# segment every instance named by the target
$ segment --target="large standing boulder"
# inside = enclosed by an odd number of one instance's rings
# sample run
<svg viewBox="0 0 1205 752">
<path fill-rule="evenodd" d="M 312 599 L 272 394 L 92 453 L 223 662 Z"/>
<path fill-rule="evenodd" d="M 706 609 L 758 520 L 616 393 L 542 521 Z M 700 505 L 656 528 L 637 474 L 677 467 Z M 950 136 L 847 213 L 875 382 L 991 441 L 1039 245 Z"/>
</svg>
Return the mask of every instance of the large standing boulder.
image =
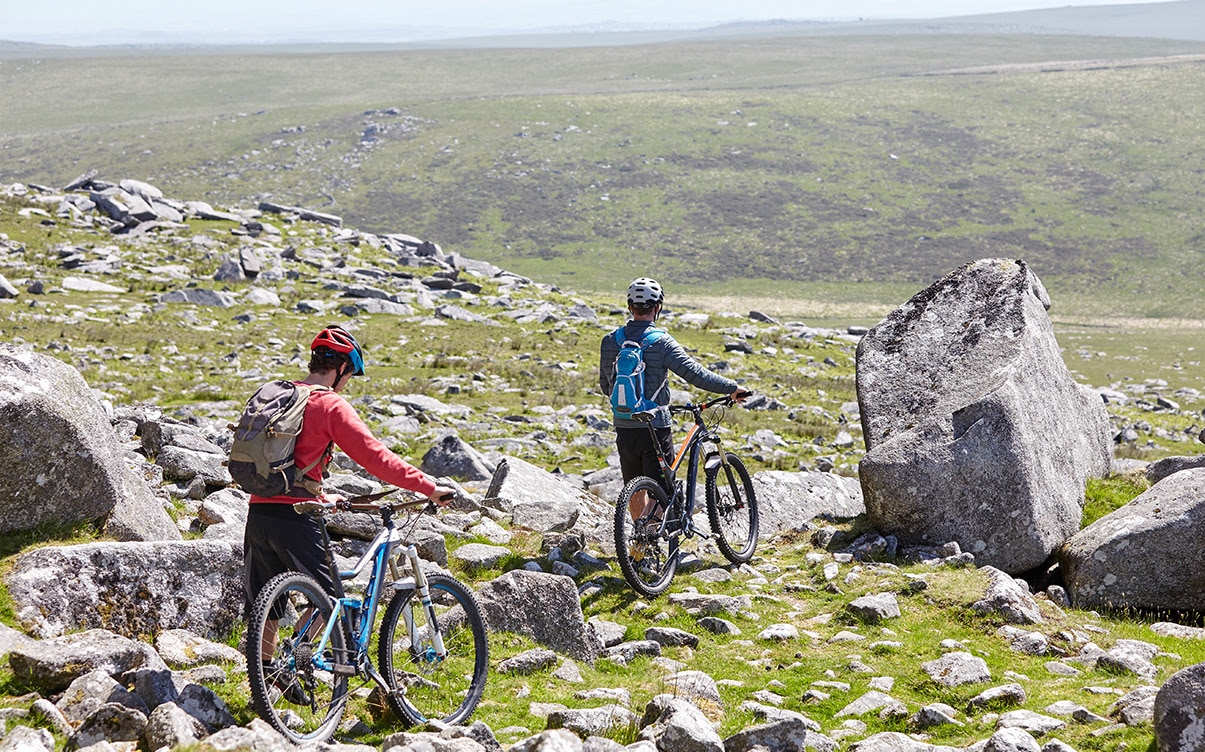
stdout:
<svg viewBox="0 0 1205 752">
<path fill-rule="evenodd" d="M 1177 672 L 1167 680 L 1159 690 L 1154 701 L 1154 729 L 1157 746 L 1160 752 L 1180 752 L 1205 749 L 1205 664 L 1197 664 Z"/>
<path fill-rule="evenodd" d="M 1196 611 L 1201 609 L 1201 593 L 1205 591 L 1205 553 L 1200 544 L 1200 532 L 1205 526 L 1205 469 L 1187 469 L 1167 477 L 1124 506 L 1087 526 L 1064 543 L 1058 554 L 1066 588 L 1074 604 L 1080 608 L 1130 608 L 1163 611 Z"/>
<path fill-rule="evenodd" d="M 62 547 L 44 547 L 18 556 L 11 571 L 5 578 L 18 620 L 30 633 L 45 638 L 81 629 L 102 628 L 127 637 L 141 637 L 180 627 L 219 640 L 241 618 L 243 601 L 241 544 L 223 541 L 197 540 L 193 541 L 130 543 L 93 543 Z"/>
<path fill-rule="evenodd" d="M 786 530 L 803 530 L 811 520 L 821 516 L 832 518 L 854 518 L 866 512 L 859 480 L 829 473 L 814 472 L 763 471 L 753 474 L 752 480 L 758 505 L 759 525 L 759 536 L 765 538 Z"/>
<path fill-rule="evenodd" d="M 78 372 L 59 360 L 0 344 L 0 532 L 31 530 L 45 523 L 69 525 L 106 518 L 119 504 L 131 504 L 143 509 L 162 509 L 148 486 L 128 465 L 104 410 Z"/>
<path fill-rule="evenodd" d="M 1111 455 L 1111 429 L 1101 397 L 1087 387 L 1076 383 L 1063 361 L 1046 311 L 1051 303 L 1043 285 L 1023 261 L 985 259 L 965 265 L 912 298 L 864 335 L 857 349 L 857 392 L 867 452 L 860 464 L 860 477 L 871 524 L 909 544 L 941 544 L 955 540 L 977 560 L 1013 574 L 1038 566 L 1080 526 L 1086 478 L 1107 474 Z"/>
</svg>

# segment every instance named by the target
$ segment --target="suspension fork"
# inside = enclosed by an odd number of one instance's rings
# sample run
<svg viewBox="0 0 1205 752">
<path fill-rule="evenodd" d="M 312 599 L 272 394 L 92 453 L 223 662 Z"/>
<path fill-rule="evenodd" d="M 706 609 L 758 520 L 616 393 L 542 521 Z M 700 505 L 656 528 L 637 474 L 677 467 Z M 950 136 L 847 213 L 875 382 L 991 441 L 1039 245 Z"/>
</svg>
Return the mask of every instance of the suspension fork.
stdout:
<svg viewBox="0 0 1205 752">
<path fill-rule="evenodd" d="M 426 612 L 432 646 L 435 660 L 441 661 L 448 655 L 437 620 L 429 582 L 420 564 L 416 546 L 412 543 L 408 543 L 404 552 L 410 562 L 414 575 L 414 586 L 420 605 Z M 414 597 L 404 610 L 406 624 L 412 650 L 419 644 L 419 637 L 412 611 Z"/>
</svg>

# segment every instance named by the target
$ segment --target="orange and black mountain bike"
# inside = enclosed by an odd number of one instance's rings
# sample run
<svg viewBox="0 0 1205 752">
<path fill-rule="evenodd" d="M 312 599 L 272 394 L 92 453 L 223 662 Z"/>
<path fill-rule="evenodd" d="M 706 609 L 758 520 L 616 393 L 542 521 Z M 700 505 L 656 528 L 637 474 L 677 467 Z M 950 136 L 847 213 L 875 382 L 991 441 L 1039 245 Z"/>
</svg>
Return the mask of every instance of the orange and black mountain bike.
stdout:
<svg viewBox="0 0 1205 752">
<path fill-rule="evenodd" d="M 724 557 L 736 565 L 752 559 L 758 535 L 758 510 L 751 479 L 742 461 L 731 452 L 723 450 L 717 429 L 726 409 L 737 402 L 730 394 L 700 404 L 670 405 L 671 415 L 691 414 L 693 421 L 673 460 L 658 454 L 664 480 L 641 475 L 628 482 L 619 496 L 615 512 L 615 541 L 617 558 L 624 577 L 635 590 L 646 596 L 653 597 L 665 591 L 673 579 L 678 564 L 680 540 L 685 536 L 713 537 Z M 696 526 L 693 517 L 700 463 L 704 469 L 706 506 L 710 531 Z M 652 411 L 634 414 L 634 419 L 647 423 L 652 434 Z M 676 475 L 684 460 L 688 465 L 685 480 L 676 480 Z"/>
</svg>

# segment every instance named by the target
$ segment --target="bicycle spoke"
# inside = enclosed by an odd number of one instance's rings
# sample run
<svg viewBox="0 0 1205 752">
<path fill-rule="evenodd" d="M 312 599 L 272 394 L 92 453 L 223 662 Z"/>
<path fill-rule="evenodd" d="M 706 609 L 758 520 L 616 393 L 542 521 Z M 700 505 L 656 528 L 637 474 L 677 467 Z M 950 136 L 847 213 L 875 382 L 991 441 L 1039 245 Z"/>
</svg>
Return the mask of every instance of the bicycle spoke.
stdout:
<svg viewBox="0 0 1205 752">
<path fill-rule="evenodd" d="M 470 591 L 454 579 L 443 575 L 428 575 L 435 620 L 433 625 L 426 607 L 411 593 L 399 593 L 388 606 L 382 624 L 378 647 L 381 672 L 396 692 L 389 695 L 390 705 L 399 717 L 412 724 L 434 719 L 449 723 L 461 723 L 472 714 L 482 694 L 486 678 L 488 652 L 484 622 Z M 434 639 L 437 627 L 445 649 L 441 655 Z"/>
<path fill-rule="evenodd" d="M 641 519 L 633 520 L 631 514 L 632 498 L 635 494 L 644 493 L 646 497 L 662 510 L 669 506 L 664 489 L 652 478 L 638 477 L 630 482 L 620 495 L 615 512 L 615 539 L 617 559 L 624 577 L 637 592 L 652 597 L 664 591 L 672 581 L 677 565 L 678 533 L 668 534 L 663 530 L 662 521 L 653 513 L 646 513 Z"/>
<path fill-rule="evenodd" d="M 251 610 L 247 643 L 248 673 L 256 712 L 276 729 L 296 743 L 328 740 L 335 732 L 347 701 L 347 679 L 318 668 L 313 659 L 322 651 L 335 655 L 343 651 L 342 629 L 333 629 L 329 645 L 319 645 L 324 626 L 332 617 L 331 601 L 316 581 L 304 574 L 293 572 L 277 576 L 263 588 Z M 265 649 L 271 649 L 271 656 L 264 656 Z"/>
<path fill-rule="evenodd" d="M 708 517 L 718 546 L 725 557 L 736 565 L 751 560 L 756 545 L 758 526 L 757 507 L 751 480 L 741 460 L 729 452 L 723 465 L 715 460 L 707 462 L 706 490 Z"/>
</svg>

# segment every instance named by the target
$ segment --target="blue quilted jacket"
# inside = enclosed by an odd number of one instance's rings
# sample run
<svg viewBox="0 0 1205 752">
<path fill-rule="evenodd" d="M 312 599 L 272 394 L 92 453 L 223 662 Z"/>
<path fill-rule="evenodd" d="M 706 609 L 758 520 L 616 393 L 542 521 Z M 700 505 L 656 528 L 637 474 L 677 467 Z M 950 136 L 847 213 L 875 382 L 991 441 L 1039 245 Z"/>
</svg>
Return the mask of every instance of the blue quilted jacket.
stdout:
<svg viewBox="0 0 1205 752">
<path fill-rule="evenodd" d="M 738 388 L 737 382 L 710 371 L 689 354 L 672 336 L 664 333 L 644 350 L 645 374 L 645 396 L 660 405 L 652 425 L 659 427 L 671 427 L 670 413 L 666 407 L 670 401 L 668 374 L 673 372 L 692 385 L 700 389 L 721 394 L 730 394 Z M 615 365 L 620 348 L 613 331 L 603 337 L 600 349 L 599 382 L 601 392 L 609 398 L 613 386 Z M 630 321 L 624 326 L 625 340 L 641 341 L 654 322 Z M 644 427 L 644 423 L 615 418 L 616 427 Z"/>
</svg>

